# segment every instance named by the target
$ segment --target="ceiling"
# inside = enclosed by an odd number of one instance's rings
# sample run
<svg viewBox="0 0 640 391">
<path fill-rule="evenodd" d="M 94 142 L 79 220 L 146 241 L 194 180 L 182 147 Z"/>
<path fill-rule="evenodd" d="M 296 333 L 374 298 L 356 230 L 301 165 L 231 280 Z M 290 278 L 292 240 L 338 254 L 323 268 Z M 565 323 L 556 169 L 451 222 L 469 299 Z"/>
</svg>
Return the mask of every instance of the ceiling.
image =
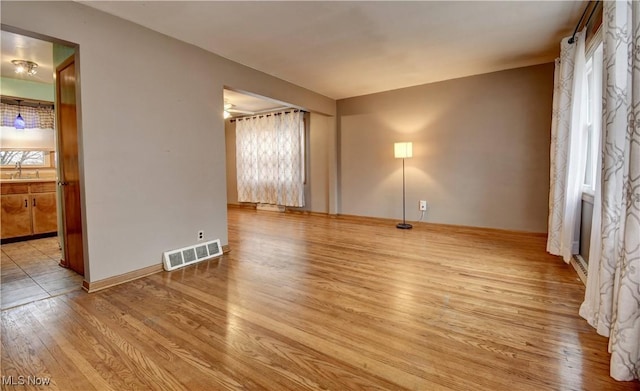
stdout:
<svg viewBox="0 0 640 391">
<path fill-rule="evenodd" d="M 53 84 L 53 44 L 45 41 L 9 32 L 2 31 L 0 35 L 1 44 L 1 63 L 0 70 L 2 77 L 27 80 L 37 82 L 49 84 Z M 38 64 L 37 72 L 34 76 L 23 74 L 16 74 L 14 65 L 10 62 L 15 59 L 32 61 Z"/>
<path fill-rule="evenodd" d="M 224 100 L 225 104 L 231 104 L 232 106 L 230 112 L 231 116 L 234 117 L 272 111 L 288 107 L 288 105 L 278 101 L 263 97 L 257 96 L 226 89 L 224 91 Z M 244 113 L 240 112 L 235 112 L 234 110 L 246 111 Z"/>
<path fill-rule="evenodd" d="M 571 33 L 586 4 L 582 1 L 368 1 L 284 1 L 280 2 L 208 1 L 86 1 L 86 5 L 120 17 L 197 46 L 232 60 L 335 99 L 345 98 L 488 72 L 549 62 L 558 55 L 560 39 Z"/>
</svg>

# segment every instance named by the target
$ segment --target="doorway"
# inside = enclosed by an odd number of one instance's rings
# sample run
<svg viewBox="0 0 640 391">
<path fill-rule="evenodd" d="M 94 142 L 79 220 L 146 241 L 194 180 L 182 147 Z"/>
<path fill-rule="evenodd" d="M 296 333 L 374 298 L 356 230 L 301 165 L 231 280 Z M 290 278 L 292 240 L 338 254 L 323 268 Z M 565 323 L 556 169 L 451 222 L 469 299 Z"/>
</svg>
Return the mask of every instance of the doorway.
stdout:
<svg viewBox="0 0 640 391">
<path fill-rule="evenodd" d="M 26 210 L 37 217 L 29 222 L 32 231 L 6 241 L 3 236 L 2 253 L 2 309 L 81 288 L 85 271 L 84 264 L 83 239 L 80 197 L 80 182 L 78 152 L 77 92 L 76 45 L 22 32 L 3 26 L 2 35 L 2 57 L 30 61 L 36 64 L 37 71 L 20 79 L 13 74 L 13 68 L 7 68 L 3 61 L 1 94 L 22 100 L 26 99 L 39 106 L 44 100 L 54 106 L 56 134 L 51 149 L 46 149 L 47 161 L 53 163 L 46 167 L 21 167 L 20 175 L 16 175 L 17 169 L 9 166 L 3 167 L 2 176 L 3 198 L 11 186 L 25 187 L 28 197 Z M 41 234 L 43 197 L 40 193 L 45 188 L 53 193 L 55 201 L 46 204 L 48 209 L 53 209 L 54 217 L 47 219 L 48 228 L 46 233 Z M 51 47 L 49 57 L 45 58 L 32 50 L 31 43 L 44 43 Z M 16 40 L 13 53 L 6 53 L 8 39 Z M 21 130 L 26 140 L 36 133 L 31 129 Z M 51 89 L 50 97 L 36 96 L 47 88 Z M 25 149 L 33 153 L 34 147 L 30 145 Z M 3 209 L 3 224 L 7 214 Z M 41 178 L 44 185 L 37 183 Z"/>
</svg>

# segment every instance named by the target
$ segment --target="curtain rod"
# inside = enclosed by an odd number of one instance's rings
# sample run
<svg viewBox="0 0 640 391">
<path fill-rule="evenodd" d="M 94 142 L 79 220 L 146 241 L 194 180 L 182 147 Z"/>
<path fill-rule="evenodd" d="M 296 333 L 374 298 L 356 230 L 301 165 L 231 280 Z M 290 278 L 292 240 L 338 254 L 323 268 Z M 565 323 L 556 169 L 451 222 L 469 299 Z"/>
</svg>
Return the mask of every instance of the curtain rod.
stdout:
<svg viewBox="0 0 640 391">
<path fill-rule="evenodd" d="M 11 105 L 18 105 L 18 101 L 20 101 L 20 105 L 25 106 L 36 107 L 40 106 L 41 107 L 54 107 L 54 102 L 48 101 L 44 101 L 32 99 L 16 97 L 11 96 L 1 95 L 0 98 L 0 102 Z"/>
<path fill-rule="evenodd" d="M 246 116 L 244 117 L 231 119 L 230 122 L 240 121 L 246 119 L 253 118 L 257 118 L 268 117 L 272 115 L 278 115 L 287 114 L 291 112 L 300 112 L 305 113 L 307 112 L 305 110 L 295 109 L 292 110 L 285 110 L 283 111 L 266 114 L 258 115 Z"/>
<path fill-rule="evenodd" d="M 579 20 L 570 39 L 568 41 L 569 44 L 573 44 L 575 41 L 575 37 L 579 28 L 582 24 L 582 22 L 591 4 L 593 4 L 593 6 L 589 15 L 589 16 L 583 26 L 587 26 L 593 16 L 598 5 L 601 1 L 602 0 L 598 0 L 594 2 L 589 2 L 585 8 L 582 15 Z"/>
</svg>

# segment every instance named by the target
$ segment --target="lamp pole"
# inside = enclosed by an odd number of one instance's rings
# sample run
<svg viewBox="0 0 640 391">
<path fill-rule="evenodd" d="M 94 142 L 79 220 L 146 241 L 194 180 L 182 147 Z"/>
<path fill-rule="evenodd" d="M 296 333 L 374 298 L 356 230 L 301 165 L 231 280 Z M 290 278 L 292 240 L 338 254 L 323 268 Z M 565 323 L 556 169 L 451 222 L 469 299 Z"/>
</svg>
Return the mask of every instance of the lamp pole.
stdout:
<svg viewBox="0 0 640 391">
<path fill-rule="evenodd" d="M 403 222 L 397 224 L 397 228 L 402 229 L 411 229 L 412 225 L 406 223 L 406 207 L 405 202 L 406 204 L 405 187 L 405 158 L 402 158 L 403 178 Z"/>
</svg>

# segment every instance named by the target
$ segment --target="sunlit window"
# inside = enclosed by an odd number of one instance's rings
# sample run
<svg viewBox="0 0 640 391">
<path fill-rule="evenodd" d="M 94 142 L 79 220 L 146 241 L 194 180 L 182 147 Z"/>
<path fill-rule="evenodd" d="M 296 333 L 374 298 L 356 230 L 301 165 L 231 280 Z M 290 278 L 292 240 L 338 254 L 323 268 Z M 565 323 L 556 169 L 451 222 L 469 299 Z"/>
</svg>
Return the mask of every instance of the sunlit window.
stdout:
<svg viewBox="0 0 640 391">
<path fill-rule="evenodd" d="M 583 190 L 588 193 L 592 194 L 595 190 L 597 168 L 597 164 L 600 154 L 598 149 L 601 132 L 602 100 L 602 42 L 588 55 L 586 66 L 588 103 L 587 103 L 585 132 L 584 136 L 585 144 L 584 144 L 586 160 L 585 173 L 583 183 Z"/>
<path fill-rule="evenodd" d="M 9 150 L 11 151 L 0 151 L 0 166 L 15 166 L 18 162 L 23 166 L 49 166 L 49 152 L 41 151 Z"/>
</svg>

